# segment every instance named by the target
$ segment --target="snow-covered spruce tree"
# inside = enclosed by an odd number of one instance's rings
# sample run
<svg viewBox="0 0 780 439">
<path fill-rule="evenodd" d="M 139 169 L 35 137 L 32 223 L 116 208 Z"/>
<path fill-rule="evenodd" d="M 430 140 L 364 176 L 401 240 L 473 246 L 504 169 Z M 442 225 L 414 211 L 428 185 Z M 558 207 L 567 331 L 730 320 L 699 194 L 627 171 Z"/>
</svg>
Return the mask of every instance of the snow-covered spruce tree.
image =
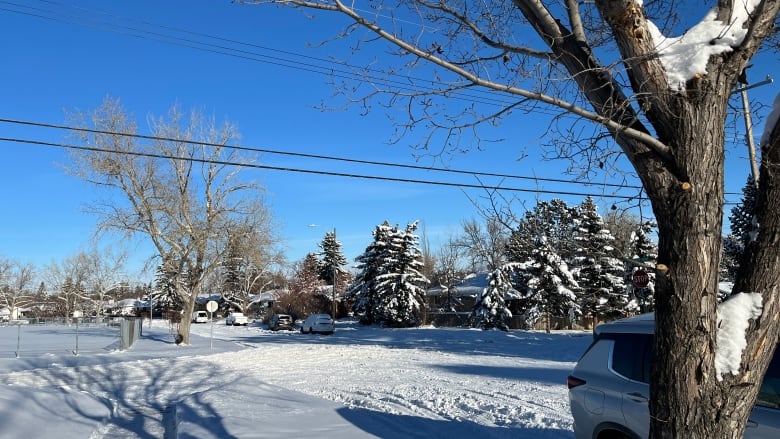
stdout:
<svg viewBox="0 0 780 439">
<path fill-rule="evenodd" d="M 339 281 L 344 271 L 343 267 L 348 263 L 343 253 L 341 243 L 337 240 L 335 231 L 332 232 L 327 232 L 322 242 L 318 244 L 321 249 L 321 260 L 319 278 L 329 285 L 334 285 L 334 280 Z"/>
<path fill-rule="evenodd" d="M 574 238 L 576 230 L 576 207 L 570 207 L 562 200 L 554 199 L 550 201 L 539 201 L 533 210 L 527 212 L 510 235 L 506 250 L 508 263 L 518 263 L 524 269 L 516 270 L 513 280 L 515 287 L 521 294 L 517 308 L 525 320 L 526 327 L 534 327 L 543 316 L 573 319 L 576 315 L 577 307 L 571 307 L 563 311 L 554 307 L 548 308 L 553 315 L 549 314 L 546 307 L 539 307 L 547 302 L 537 296 L 538 291 L 530 287 L 537 284 L 547 262 L 541 253 L 540 243 L 544 243 L 546 253 L 553 253 L 566 267 L 567 276 L 571 275 L 567 262 L 573 259 L 575 246 Z"/>
<path fill-rule="evenodd" d="M 575 292 L 579 287 L 567 264 L 549 243 L 543 234 L 537 240 L 537 244 L 531 253 L 531 259 L 517 265 L 518 269 L 524 272 L 527 277 L 525 290 L 519 293 L 527 303 L 526 326 L 533 327 L 540 319 L 544 320 L 546 332 L 550 332 L 552 326 L 551 321 L 553 317 L 561 317 L 568 318 L 570 322 L 577 318 L 580 314 L 579 306 L 576 302 L 577 296 Z"/>
<path fill-rule="evenodd" d="M 395 227 L 390 231 L 387 250 L 383 256 L 381 263 L 380 273 L 375 279 L 377 297 L 375 315 L 381 324 L 392 327 L 410 327 L 422 324 L 423 313 L 425 309 L 425 289 L 429 281 L 421 272 L 422 264 L 422 255 L 419 245 L 419 237 L 414 233 L 417 227 L 417 221 L 407 225 L 404 231 Z"/>
<path fill-rule="evenodd" d="M 393 232 L 393 228 L 386 221 L 382 224 L 377 226 L 373 232 L 373 241 L 368 245 L 363 253 L 355 258 L 357 273 L 353 281 L 347 288 L 346 297 L 352 304 L 352 311 L 362 324 L 370 325 L 379 322 L 376 314 L 378 293 L 376 279 L 382 272 Z"/>
<path fill-rule="evenodd" d="M 497 329 L 504 331 L 509 331 L 508 321 L 512 318 L 512 312 L 507 308 L 505 297 L 515 292 L 507 274 L 512 270 L 512 264 L 506 264 L 494 270 L 490 274 L 488 280 L 488 286 L 478 295 L 471 317 L 472 321 L 475 326 L 484 330 Z"/>
<path fill-rule="evenodd" d="M 165 270 L 165 264 L 160 264 L 157 268 L 155 273 L 154 284 L 149 300 L 153 300 L 155 309 L 160 309 L 166 311 L 180 311 L 182 308 L 182 303 L 177 291 L 176 283 L 179 278 L 176 274 Z"/>
<path fill-rule="evenodd" d="M 625 265 L 617 256 L 613 244 L 615 239 L 607 228 L 602 217 L 598 214 L 597 207 L 591 198 L 587 197 L 579 207 L 578 229 L 575 238 L 577 245 L 575 253 L 576 275 L 580 288 L 577 293 L 582 315 L 591 317 L 594 323 L 627 315 L 630 300 L 626 290 L 625 273 Z"/>
</svg>

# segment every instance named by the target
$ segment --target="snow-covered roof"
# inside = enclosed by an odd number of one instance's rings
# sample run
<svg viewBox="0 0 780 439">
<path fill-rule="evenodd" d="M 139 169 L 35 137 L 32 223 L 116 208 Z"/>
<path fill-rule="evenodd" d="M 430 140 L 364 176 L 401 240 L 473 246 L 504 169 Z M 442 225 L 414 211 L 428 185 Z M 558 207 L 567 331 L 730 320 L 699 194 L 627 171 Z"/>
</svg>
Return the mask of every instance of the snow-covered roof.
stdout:
<svg viewBox="0 0 780 439">
<path fill-rule="evenodd" d="M 452 287 L 449 293 L 455 296 L 478 296 L 487 287 L 488 283 L 489 272 L 485 271 L 486 272 L 481 272 L 469 274 L 465 279 Z M 431 296 L 437 296 L 448 293 L 440 286 L 435 286 L 426 290 L 426 295 Z"/>
</svg>

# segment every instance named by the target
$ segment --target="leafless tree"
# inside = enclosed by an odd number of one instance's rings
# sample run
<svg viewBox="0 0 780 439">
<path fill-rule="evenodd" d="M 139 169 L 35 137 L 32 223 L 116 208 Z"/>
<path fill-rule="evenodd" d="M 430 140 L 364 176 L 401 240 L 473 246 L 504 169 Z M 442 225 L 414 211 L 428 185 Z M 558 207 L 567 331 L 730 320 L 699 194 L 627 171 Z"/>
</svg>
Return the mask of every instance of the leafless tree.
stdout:
<svg viewBox="0 0 780 439">
<path fill-rule="evenodd" d="M 96 245 L 89 250 L 89 252 L 83 253 L 83 258 L 85 265 L 86 274 L 85 285 L 86 292 L 94 306 L 94 310 L 95 316 L 99 318 L 103 313 L 104 306 L 111 292 L 122 286 L 129 286 L 128 280 L 124 268 L 127 254 L 122 251 L 115 253 L 111 248 L 99 249 Z"/>
<path fill-rule="evenodd" d="M 107 189 L 111 198 L 95 201 L 89 207 L 100 219 L 100 231 L 117 231 L 128 237 L 140 234 L 150 239 L 162 258 L 166 272 L 179 276 L 175 284 L 183 305 L 183 313 L 179 330 L 182 343 L 188 344 L 192 312 L 204 281 L 221 265 L 224 255 L 227 231 L 234 225 L 256 217 L 250 213 L 262 204 L 257 197 L 259 187 L 238 177 L 244 159 L 228 143 L 237 139 L 237 127 L 227 122 L 220 125 L 196 111 L 186 114 L 174 106 L 166 117 L 148 119 L 153 138 L 144 141 L 131 135 L 137 134 L 137 125 L 121 106 L 118 100 L 109 98 L 96 110 L 89 114 L 78 113 L 73 116 L 80 125 L 94 129 L 80 132 L 80 142 L 94 150 L 80 150 L 72 155 L 71 172 L 101 189 Z M 125 198 L 120 201 L 115 196 L 120 195 Z"/>
<path fill-rule="evenodd" d="M 502 223 L 492 217 L 486 217 L 484 227 L 480 222 L 475 219 L 465 220 L 462 223 L 462 235 L 453 243 L 463 249 L 464 253 L 471 259 L 472 265 L 472 269 L 486 269 L 490 272 L 503 265 L 509 231 Z"/>
<path fill-rule="evenodd" d="M 280 240 L 270 219 L 270 212 L 260 205 L 255 211 L 264 218 L 252 220 L 251 224 L 259 224 L 260 228 L 245 227 L 241 225 L 237 225 L 229 231 L 228 246 L 222 272 L 223 280 L 222 284 L 223 298 L 232 305 L 248 315 L 252 296 L 263 292 L 267 287 L 275 282 L 275 273 L 279 271 L 287 259 L 279 246 Z"/>
<path fill-rule="evenodd" d="M 350 22 L 334 41 L 352 38 L 355 49 L 377 48 L 386 55 L 388 45 L 396 50 L 397 57 L 372 58 L 365 68 L 357 69 L 353 100 L 370 108 L 371 101 L 403 108 L 409 120 L 398 122 L 399 133 L 424 132 L 420 145 L 438 153 L 466 148 L 470 133 L 489 121 L 492 127 L 523 112 L 545 108 L 560 112 L 551 128 L 558 131 L 549 137 L 555 156 L 574 159 L 588 172 L 617 167 L 626 161 L 642 182 L 658 224 L 659 250 L 657 266 L 655 353 L 650 386 L 651 436 L 656 437 L 741 437 L 780 333 L 780 245 L 780 174 L 774 169 L 780 158 L 780 126 L 776 126 L 763 141 L 756 216 L 760 229 L 747 251 L 735 283 L 735 291 L 761 293 L 762 317 L 750 322 L 740 373 L 718 377 L 716 362 L 718 323 L 716 311 L 724 193 L 724 131 L 731 91 L 776 24 L 780 1 L 714 0 L 712 12 L 701 19 L 699 3 L 684 1 L 593 0 L 521 0 L 493 2 L 407 0 L 371 3 L 364 10 L 338 0 L 259 0 L 245 3 L 278 3 L 345 17 Z M 686 58 L 683 64 L 697 68 L 684 72 L 673 65 L 674 52 L 690 40 L 664 39 L 662 34 L 679 33 L 705 19 L 718 31 L 694 43 L 683 57 L 701 57 L 701 64 Z"/>
<path fill-rule="evenodd" d="M 63 317 L 71 317 L 74 311 L 83 311 L 85 297 L 84 293 L 88 270 L 87 258 L 85 253 L 81 252 L 66 258 L 62 262 L 53 261 L 44 268 L 43 277 L 50 290 L 58 314 Z"/>
<path fill-rule="evenodd" d="M 455 305 L 460 301 L 457 297 L 453 295 L 456 284 L 464 279 L 467 272 L 464 266 L 463 256 L 465 252 L 463 247 L 459 245 L 457 239 L 450 237 L 447 242 L 442 245 L 439 250 L 434 273 L 432 280 L 433 285 L 439 285 L 442 289 L 442 294 L 446 293 L 446 299 L 445 308 L 449 311 L 455 311 Z"/>
<path fill-rule="evenodd" d="M 33 265 L 28 263 L 26 264 L 18 261 L 5 259 L 0 256 L 0 306 L 8 308 L 11 319 L 19 318 L 22 309 L 33 304 L 34 296 L 34 292 L 30 290 L 33 281 L 34 271 Z"/>
</svg>

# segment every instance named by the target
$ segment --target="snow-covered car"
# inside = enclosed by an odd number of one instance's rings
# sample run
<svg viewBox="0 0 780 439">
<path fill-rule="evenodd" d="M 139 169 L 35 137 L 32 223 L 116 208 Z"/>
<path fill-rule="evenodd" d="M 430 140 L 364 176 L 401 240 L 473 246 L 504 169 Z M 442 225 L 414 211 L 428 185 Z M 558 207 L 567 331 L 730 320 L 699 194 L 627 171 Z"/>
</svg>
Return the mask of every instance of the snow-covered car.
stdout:
<svg viewBox="0 0 780 439">
<path fill-rule="evenodd" d="M 291 316 L 286 314 L 275 314 L 271 319 L 269 323 L 269 329 L 273 331 L 284 330 L 292 330 L 294 327 L 294 322 Z"/>
<path fill-rule="evenodd" d="M 248 319 L 243 313 L 239 312 L 231 312 L 228 316 L 225 321 L 226 325 L 232 325 L 230 326 L 241 325 L 248 325 Z"/>
<path fill-rule="evenodd" d="M 192 316 L 192 322 L 195 323 L 206 323 L 209 321 L 208 314 L 206 311 L 195 311 Z"/>
<path fill-rule="evenodd" d="M 300 333 L 310 333 L 333 334 L 335 330 L 335 323 L 328 314 L 312 314 L 305 319 L 301 326 Z"/>
</svg>

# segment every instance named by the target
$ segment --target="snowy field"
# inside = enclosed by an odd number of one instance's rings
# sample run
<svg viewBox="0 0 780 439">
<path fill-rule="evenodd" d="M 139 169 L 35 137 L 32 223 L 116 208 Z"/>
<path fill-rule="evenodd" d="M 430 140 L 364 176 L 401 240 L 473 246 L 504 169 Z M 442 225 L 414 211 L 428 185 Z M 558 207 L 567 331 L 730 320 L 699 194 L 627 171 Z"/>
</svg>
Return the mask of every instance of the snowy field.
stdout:
<svg viewBox="0 0 780 439">
<path fill-rule="evenodd" d="M 350 322 L 339 322 L 335 335 L 321 336 L 282 331 L 274 334 L 260 326 L 228 327 L 220 323 L 211 324 L 194 325 L 191 346 L 175 346 L 169 327 L 159 320 L 144 326 L 144 336 L 127 352 L 117 352 L 118 332 L 116 328 L 79 328 L 79 356 L 74 356 L 75 327 L 55 326 L 0 327 L 0 437 L 115 438 L 229 438 L 300 437 L 339 438 L 573 438 L 565 378 L 590 342 L 589 332 L 546 333 L 517 331 L 508 332 L 433 328 L 404 329 L 365 328 Z M 22 348 L 16 359 L 17 339 Z"/>
</svg>

